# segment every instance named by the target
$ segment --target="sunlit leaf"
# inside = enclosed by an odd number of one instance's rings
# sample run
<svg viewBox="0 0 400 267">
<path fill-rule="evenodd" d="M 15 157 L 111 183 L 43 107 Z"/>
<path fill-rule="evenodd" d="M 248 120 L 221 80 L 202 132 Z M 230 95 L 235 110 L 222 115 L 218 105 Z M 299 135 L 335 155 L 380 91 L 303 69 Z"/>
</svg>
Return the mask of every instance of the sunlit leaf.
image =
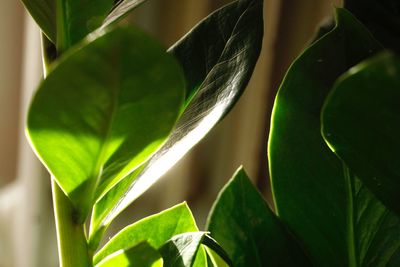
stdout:
<svg viewBox="0 0 400 267">
<path fill-rule="evenodd" d="M 400 148 L 400 60 L 394 56 L 387 54 L 383 54 L 376 58 L 356 66 L 347 73 L 336 85 L 326 102 L 322 113 L 323 134 L 329 145 L 334 151 L 363 181 L 371 191 L 389 207 L 400 214 L 400 158 L 399 154 Z"/>
<path fill-rule="evenodd" d="M 110 255 L 96 265 L 94 267 L 163 267 L 163 260 L 161 256 L 158 251 L 145 242 L 142 242 L 133 247 L 125 250 L 121 250 L 114 253 Z"/>
<path fill-rule="evenodd" d="M 303 244 L 315 266 L 384 266 L 399 245 L 400 226 L 398 218 L 384 207 L 360 182 L 352 173 L 331 151 L 322 138 L 320 116 L 322 106 L 336 79 L 350 68 L 380 49 L 380 46 L 367 30 L 346 11 L 339 8 L 337 16 L 337 26 L 329 33 L 313 44 L 294 62 L 288 72 L 275 100 L 269 144 L 269 153 L 273 192 L 278 216 L 292 230 L 294 234 Z"/>
<path fill-rule="evenodd" d="M 245 88 L 254 68 L 260 52 L 263 33 L 263 21 L 262 17 L 263 7 L 262 0 L 238 0 L 216 11 L 201 22 L 168 51 L 176 56 L 183 66 L 187 82 L 186 102 L 187 106 L 179 120 L 175 129 L 163 147 L 153 156 L 140 173 L 130 178 L 132 182 L 123 181 L 114 188 L 106 198 L 101 199 L 96 206 L 92 221 L 96 227 L 93 231 L 103 231 L 117 215 L 153 184 L 180 159 L 213 128 L 233 106 Z M 101 205 L 101 209 L 96 207 Z"/>
<path fill-rule="evenodd" d="M 94 257 L 94 262 L 95 264 L 99 262 L 109 255 L 123 249 L 125 249 L 144 241 L 148 242 L 154 248 L 158 249 L 166 242 L 175 235 L 187 232 L 196 232 L 198 229 L 195 223 L 193 216 L 186 203 L 183 203 L 167 210 L 143 219 L 125 228 L 112 238 Z"/>
<path fill-rule="evenodd" d="M 259 193 L 252 184 L 243 170 L 239 169 L 230 182 L 223 189 L 213 207 L 208 220 L 208 230 L 227 252 L 235 267 L 243 267 L 252 266 L 256 267 L 271 266 L 310 266 L 310 263 L 295 239 L 293 239 L 290 233 L 269 208 L 267 204 Z"/>
<path fill-rule="evenodd" d="M 142 33 L 132 28 L 120 28 L 108 32 L 94 40 L 81 46 L 61 59 L 40 86 L 34 97 L 29 111 L 27 127 L 28 136 L 38 156 L 61 187 L 84 217 L 95 200 L 100 197 L 114 185 L 134 170 L 162 145 L 170 132 L 182 108 L 184 83 L 180 68 L 172 56 L 168 55 L 160 45 Z"/>
</svg>

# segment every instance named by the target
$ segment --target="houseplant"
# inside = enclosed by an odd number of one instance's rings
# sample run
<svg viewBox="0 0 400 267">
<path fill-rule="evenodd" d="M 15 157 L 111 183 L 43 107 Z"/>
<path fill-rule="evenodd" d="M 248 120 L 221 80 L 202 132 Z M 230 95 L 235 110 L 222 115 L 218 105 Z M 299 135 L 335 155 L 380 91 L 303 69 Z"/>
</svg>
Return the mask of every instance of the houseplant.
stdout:
<svg viewBox="0 0 400 267">
<path fill-rule="evenodd" d="M 241 168 L 222 191 L 210 214 L 207 229 L 213 238 L 203 232 L 198 232 L 190 212 L 184 204 L 142 220 L 122 230 L 94 255 L 104 230 L 115 216 L 159 177 L 165 167 L 163 159 L 172 164 L 206 133 L 230 108 L 248 80 L 259 52 L 262 33 L 261 1 L 239 0 L 213 14 L 170 50 L 182 65 L 183 75 L 173 58 L 140 31 L 123 28 L 108 29 L 119 17 L 142 1 L 121 1 L 105 19 L 91 19 L 107 15 L 114 3 L 105 1 L 90 12 L 67 1 L 59 1 L 55 8 L 52 1 L 42 2 L 26 1 L 26 5 L 46 34 L 46 57 L 49 73 L 33 100 L 28 121 L 28 134 L 35 149 L 52 174 L 59 235 L 60 261 L 63 266 L 162 266 L 223 266 L 215 252 L 229 264 L 235 266 L 400 266 L 400 221 L 398 215 L 398 161 L 399 108 L 399 60 L 394 53 L 380 53 L 384 48 L 398 49 L 398 28 L 387 26 L 400 24 L 399 5 L 394 1 L 348 1 L 344 4 L 351 12 L 337 8 L 335 25 L 321 31 L 314 41 L 292 64 L 281 86 L 275 102 L 269 144 L 269 160 L 275 208 L 273 213 Z M 139 130 L 120 122 L 130 122 L 117 107 L 116 117 L 98 125 L 99 114 L 110 114 L 103 107 L 111 106 L 100 93 L 104 84 L 114 88 L 121 84 L 123 99 L 134 98 L 125 91 L 125 84 L 134 84 L 150 73 L 151 58 L 155 58 L 171 73 L 163 72 L 163 83 L 172 88 L 154 94 L 166 94 L 167 103 L 158 102 L 139 108 L 152 115 L 154 105 L 171 117 L 159 119 L 159 114 L 153 114 L 153 118 L 161 128 L 157 137 L 145 136 L 140 144 L 150 143 L 138 156 L 125 148 L 135 143 L 126 135 Z M 78 171 L 65 169 L 64 162 L 77 166 L 87 162 L 91 155 L 82 143 L 102 152 L 92 165 L 84 166 L 80 179 L 71 180 L 66 173 Z M 194 67 L 194 59 L 206 66 L 203 55 L 192 51 L 203 51 L 204 45 L 217 45 L 210 69 Z M 153 56 L 144 60 L 128 50 L 122 42 Z M 92 210 L 91 229 L 86 237 L 83 228 L 89 210 Z M 122 66 L 141 69 L 139 77 L 131 78 Z M 72 30 L 83 20 L 93 28 L 84 32 Z M 137 56 L 135 62 L 120 60 L 114 52 L 123 50 L 126 58 Z M 65 73 L 80 80 L 79 87 L 65 77 Z M 57 10 L 56 24 L 50 13 L 42 11 Z M 81 42 L 83 37 L 97 27 L 101 28 Z M 185 77 L 187 81 L 186 94 L 180 88 Z M 105 149 L 99 149 L 103 140 L 111 140 Z M 82 91 L 82 82 L 95 90 Z M 200 106 L 206 106 L 206 112 L 193 112 Z M 72 99 L 70 88 L 80 88 Z M 83 120 L 84 127 L 73 128 Z M 86 74 L 93 74 L 96 79 L 88 79 Z M 104 132 L 110 124 L 117 127 Z M 167 137 L 176 120 L 175 130 Z M 209 35 L 209 43 L 200 42 Z M 112 165 L 116 157 L 121 164 Z M 220 32 L 215 25 L 226 28 Z M 142 125 L 153 127 L 145 120 Z M 214 250 L 206 249 L 201 244 L 205 244 Z M 95 115 L 86 119 L 94 109 Z M 110 61 L 114 68 L 106 68 Z M 140 84 L 154 82 L 154 78 Z M 53 103 L 62 94 L 61 101 Z M 88 72 L 80 77 L 81 70 Z M 100 76 L 102 70 L 108 75 Z"/>
<path fill-rule="evenodd" d="M 167 51 L 149 36 L 134 27 L 118 26 L 117 22 L 144 1 L 97 1 L 95 6 L 92 1 L 22 1 L 43 31 L 43 49 L 46 77 L 39 87 L 31 103 L 27 121 L 27 136 L 35 152 L 51 174 L 60 261 L 61 266 L 160 266 L 206 266 L 207 255 L 201 243 L 211 247 L 229 262 L 221 247 L 204 232 L 199 232 L 187 206 L 183 204 L 159 214 L 142 220 L 124 229 L 106 244 L 99 252 L 95 254 L 106 228 L 117 215 L 141 194 L 210 130 L 230 109 L 245 88 L 260 52 L 262 36 L 262 1 L 245 0 L 235 1 L 210 15 Z M 90 230 L 86 234 L 86 228 L 90 223 Z"/>
</svg>

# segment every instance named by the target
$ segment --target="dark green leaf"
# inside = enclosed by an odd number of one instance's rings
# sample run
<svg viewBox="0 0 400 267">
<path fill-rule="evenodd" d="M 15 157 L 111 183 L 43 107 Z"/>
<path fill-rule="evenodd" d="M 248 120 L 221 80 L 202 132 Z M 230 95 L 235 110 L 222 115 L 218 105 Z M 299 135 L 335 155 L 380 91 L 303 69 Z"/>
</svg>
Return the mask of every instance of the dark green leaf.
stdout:
<svg viewBox="0 0 400 267">
<path fill-rule="evenodd" d="M 373 34 L 386 48 L 400 51 L 400 1 L 396 0 L 345 0 L 345 7 L 355 15 Z"/>
<path fill-rule="evenodd" d="M 34 19 L 41 29 L 50 40 L 55 43 L 56 39 L 56 16 L 55 12 L 56 8 L 56 0 L 22 0 L 22 1 L 26 8 Z"/>
<path fill-rule="evenodd" d="M 234 266 L 239 267 L 246 267 L 250 266 L 254 267 L 273 266 L 310 266 L 310 263 L 301 249 L 286 228 L 280 222 L 270 209 L 260 194 L 251 183 L 244 171 L 241 168 L 234 176 L 221 192 L 211 211 L 208 221 L 208 229 L 213 237 L 217 240 L 226 251 L 232 261 Z"/>
<path fill-rule="evenodd" d="M 398 245 L 400 232 L 398 219 L 385 208 L 348 170 L 330 150 L 323 140 L 321 133 L 320 113 L 325 99 L 337 78 L 351 67 L 381 48 L 365 28 L 344 10 L 339 9 L 337 15 L 338 23 L 335 29 L 317 41 L 294 62 L 287 74 L 275 101 L 269 147 L 270 164 L 273 190 L 277 212 L 280 219 L 286 223 L 309 252 L 315 266 L 383 266 L 388 257 Z"/>
<path fill-rule="evenodd" d="M 96 265 L 95 267 L 163 267 L 163 260 L 157 250 L 152 247 L 146 242 L 142 242 L 135 246 L 125 250 L 121 250 L 114 253 L 105 258 L 105 259 Z"/>
<path fill-rule="evenodd" d="M 336 85 L 326 102 L 322 113 L 323 135 L 332 149 L 349 167 L 382 202 L 395 211 L 400 214 L 400 159 L 399 155 L 400 147 L 400 60 L 388 54 L 383 54 L 376 58 L 356 66 L 347 73 Z"/>
<path fill-rule="evenodd" d="M 106 27 L 111 24 L 116 22 L 123 18 L 131 11 L 147 0 L 123 0 L 113 9 L 103 22 L 103 26 L 101 27 Z"/>
<path fill-rule="evenodd" d="M 76 44 L 88 34 L 102 25 L 103 21 L 112 8 L 115 0 L 59 0 L 61 6 L 57 6 L 57 47 L 61 50 L 65 50 Z"/>
<path fill-rule="evenodd" d="M 214 252 L 214 256 L 216 254 L 221 259 L 230 266 L 233 266 L 233 264 L 225 250 L 220 246 L 217 241 L 207 234 L 208 235 L 205 235 L 201 243 L 210 249 Z"/>
<path fill-rule="evenodd" d="M 146 218 L 139 221 L 125 228 L 111 239 L 94 257 L 94 262 L 95 264 L 99 262 L 109 255 L 117 251 L 133 246 L 142 241 L 146 241 L 153 247 L 158 249 L 167 241 L 174 236 L 182 233 L 199 231 L 195 223 L 193 216 L 185 202 L 172 208 Z"/>
<path fill-rule="evenodd" d="M 176 56 L 183 66 L 188 83 L 187 90 L 187 106 L 179 120 L 175 129 L 164 146 L 156 153 L 136 177 L 131 177 L 135 182 L 130 184 L 123 182 L 114 188 L 110 197 L 102 199 L 99 204 L 111 213 L 96 212 L 93 220 L 97 221 L 100 228 L 106 228 L 115 217 L 154 183 L 208 133 L 213 126 L 230 110 L 245 88 L 251 75 L 260 52 L 263 32 L 262 8 L 262 0 L 239 0 L 232 3 L 215 12 L 201 22 L 180 41 L 169 50 Z"/>
<path fill-rule="evenodd" d="M 195 257 L 204 237 L 206 234 L 206 232 L 192 232 L 190 233 L 185 233 L 177 235 L 173 237 L 160 247 L 159 251 L 163 258 L 164 262 L 164 267 L 190 267 L 194 264 Z"/>
<path fill-rule="evenodd" d="M 182 108 L 184 83 L 180 68 L 174 59 L 157 43 L 142 33 L 131 28 L 121 28 L 106 33 L 62 58 L 40 86 L 34 98 L 29 111 L 27 129 L 29 137 L 37 154 L 63 190 L 82 213 L 83 219 L 95 199 L 100 197 L 114 185 L 134 170 L 162 145 L 172 128 Z"/>
</svg>

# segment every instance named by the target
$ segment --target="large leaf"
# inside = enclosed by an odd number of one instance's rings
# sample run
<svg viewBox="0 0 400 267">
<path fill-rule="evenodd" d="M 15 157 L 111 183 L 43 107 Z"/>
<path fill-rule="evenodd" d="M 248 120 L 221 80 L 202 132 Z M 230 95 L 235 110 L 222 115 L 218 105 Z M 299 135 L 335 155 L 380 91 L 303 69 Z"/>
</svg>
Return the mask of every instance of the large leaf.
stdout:
<svg viewBox="0 0 400 267">
<path fill-rule="evenodd" d="M 230 182 L 223 189 L 213 207 L 208 220 L 208 230 L 227 252 L 236 267 L 242 267 L 252 266 L 256 267 L 271 266 L 310 266 L 309 261 L 296 241 L 292 237 L 290 233 L 269 208 L 267 204 L 259 193 L 252 184 L 243 170 L 239 169 Z"/>
<path fill-rule="evenodd" d="M 327 100 L 322 113 L 323 134 L 329 145 L 340 158 L 344 160 L 351 170 L 357 174 L 369 188 L 385 204 L 400 214 L 400 140 L 400 59 L 388 54 L 383 54 L 378 57 L 354 67 L 338 82 Z"/>
<path fill-rule="evenodd" d="M 96 265 L 95 267 L 156 267 L 163 267 L 163 260 L 161 256 L 156 249 L 152 247 L 146 242 L 142 242 L 128 249 L 118 251 L 110 255 Z"/>
<path fill-rule="evenodd" d="M 345 7 L 355 15 L 374 35 L 386 48 L 400 50 L 400 1 L 396 0 L 344 0 Z"/>
<path fill-rule="evenodd" d="M 195 223 L 193 216 L 185 202 L 181 204 L 169 209 L 141 220 L 125 228 L 112 238 L 94 257 L 94 262 L 95 264 L 99 262 L 109 255 L 117 251 L 131 247 L 143 241 L 148 242 L 153 247 L 158 249 L 166 242 L 175 235 L 187 232 L 192 232 L 199 231 Z"/>
<path fill-rule="evenodd" d="M 188 84 L 187 89 L 187 106 L 179 120 L 175 129 L 164 146 L 154 155 L 141 172 L 130 177 L 131 181 L 126 180 L 117 185 L 111 192 L 96 205 L 92 218 L 92 233 L 103 231 L 117 215 L 153 184 L 207 134 L 210 130 L 233 106 L 245 88 L 251 75 L 260 52 L 263 32 L 262 7 L 262 0 L 238 0 L 216 11 L 201 22 L 175 45 L 169 51 L 175 55 L 183 66 Z"/>
<path fill-rule="evenodd" d="M 164 267 L 190 267 L 193 265 L 198 249 L 199 249 L 203 239 L 207 233 L 205 232 L 191 232 L 187 233 L 179 234 L 173 237 L 160 247 L 159 251 L 162 256 L 164 260 Z"/>
<path fill-rule="evenodd" d="M 48 38 L 55 43 L 56 39 L 56 13 L 55 15 L 56 7 L 56 0 L 21 0 L 33 18 Z"/>
<path fill-rule="evenodd" d="M 100 197 L 115 184 L 134 170 L 162 145 L 174 125 L 182 106 L 184 92 L 183 78 L 180 68 L 172 56 L 168 55 L 160 45 L 142 33 L 131 28 L 120 28 L 106 33 L 95 40 L 80 47 L 61 59 L 40 86 L 33 99 L 28 116 L 27 131 L 31 142 L 37 154 L 63 190 L 82 213 L 83 219 L 94 201 Z"/>
<path fill-rule="evenodd" d="M 333 154 L 325 143 L 321 135 L 320 112 L 325 99 L 337 78 L 348 69 L 381 48 L 365 28 L 344 10 L 338 9 L 337 26 L 329 33 L 317 41 L 300 56 L 291 66 L 279 91 L 275 102 L 272 120 L 269 148 L 270 166 L 274 198 L 278 215 L 290 228 L 298 239 L 302 241 L 309 253 L 315 266 L 384 266 L 387 256 L 398 246 L 399 226 L 398 219 L 376 200 L 373 195 L 359 183 L 337 157 Z M 367 265 L 369 259 L 374 259 L 377 264 Z"/>
</svg>

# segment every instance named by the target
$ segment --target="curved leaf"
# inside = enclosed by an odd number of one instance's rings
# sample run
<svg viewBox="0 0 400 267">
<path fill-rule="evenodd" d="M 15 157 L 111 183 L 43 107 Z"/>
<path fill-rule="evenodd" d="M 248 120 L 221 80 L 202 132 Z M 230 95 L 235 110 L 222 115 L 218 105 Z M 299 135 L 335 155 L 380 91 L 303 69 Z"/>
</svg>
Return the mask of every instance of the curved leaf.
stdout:
<svg viewBox="0 0 400 267">
<path fill-rule="evenodd" d="M 64 50 L 79 42 L 81 40 L 88 34 L 102 25 L 103 21 L 112 8 L 115 0 L 82 0 L 78 1 L 74 0 L 63 0 L 59 1 L 53 0 L 22 0 L 25 6 L 47 37 L 54 43 L 63 42 Z"/>
<path fill-rule="evenodd" d="M 55 44 L 56 38 L 56 13 L 55 15 L 56 7 L 56 0 L 22 0 L 24 5 L 46 36 Z"/>
<path fill-rule="evenodd" d="M 172 56 L 168 55 L 160 45 L 142 33 L 131 28 L 119 28 L 106 33 L 95 40 L 77 49 L 61 59 L 40 86 L 32 101 L 28 116 L 27 128 L 28 136 L 38 156 L 63 190 L 69 197 L 84 218 L 93 202 L 100 197 L 114 185 L 138 167 L 162 145 L 174 125 L 182 107 L 184 83 L 180 68 Z"/>
<path fill-rule="evenodd" d="M 221 192 L 212 209 L 209 216 L 207 229 L 211 232 L 211 234 L 221 245 L 225 249 L 233 263 L 233 266 L 240 267 L 255 266 L 253 267 L 274 266 L 311 266 L 309 261 L 296 241 L 292 238 L 291 234 L 273 213 L 269 208 L 259 192 L 253 186 L 243 169 L 239 169 Z"/>
<path fill-rule="evenodd" d="M 114 23 L 125 17 L 128 13 L 143 3 L 148 0 L 122 0 L 110 13 L 105 19 L 103 22 L 102 28 L 109 26 L 109 25 Z"/>
<path fill-rule="evenodd" d="M 300 56 L 291 66 L 279 91 L 274 106 L 269 147 L 271 178 L 277 213 L 281 220 L 288 225 L 298 239 L 302 241 L 315 266 L 384 266 L 388 256 L 398 247 L 400 230 L 398 218 L 388 211 L 354 176 L 330 150 L 323 140 L 321 133 L 320 113 L 324 102 L 336 79 L 351 67 L 381 48 L 367 30 L 346 11 L 339 8 L 337 16 L 337 26 L 329 33 L 317 41 Z M 375 264 L 368 265 L 371 261 Z"/>
<path fill-rule="evenodd" d="M 338 81 L 325 103 L 322 115 L 323 135 L 332 149 L 363 181 L 372 192 L 386 205 L 400 214 L 400 143 L 399 139 L 400 133 L 400 60 L 394 56 L 387 54 L 383 54 L 378 57 L 356 66 Z"/>
<path fill-rule="evenodd" d="M 115 0 L 82 0 L 78 1 L 74 0 L 62 0 L 63 4 L 61 8 L 57 8 L 57 16 L 59 16 L 57 23 L 57 45 L 62 50 L 66 49 L 76 44 L 93 31 L 102 25 L 104 19 L 112 8 Z"/>
<path fill-rule="evenodd" d="M 96 265 L 95 267 L 142 267 L 163 267 L 163 260 L 161 256 L 156 249 L 152 247 L 146 242 L 142 242 L 135 246 L 126 250 L 121 250 L 114 253 L 110 255 Z"/>
<path fill-rule="evenodd" d="M 114 188 L 109 197 L 100 200 L 101 209 L 95 207 L 95 211 L 92 217 L 93 233 L 104 230 L 117 215 L 153 184 L 207 134 L 211 129 L 233 106 L 245 88 L 254 68 L 261 49 L 263 32 L 262 7 L 262 0 L 238 0 L 216 11 L 201 22 L 175 45 L 169 51 L 175 55 L 183 66 L 187 82 L 187 106 L 179 120 L 176 127 L 165 144 L 146 164 L 141 172 L 135 176 L 130 178 L 132 183 L 123 181 Z"/>
<path fill-rule="evenodd" d="M 194 263 L 197 252 L 207 232 L 193 232 L 187 233 L 179 234 L 173 237 L 160 247 L 159 251 L 162 256 L 164 260 L 164 267 L 191 267 Z"/>
<path fill-rule="evenodd" d="M 181 204 L 159 213 L 143 219 L 125 228 L 113 237 L 94 257 L 94 263 L 96 264 L 112 253 L 135 245 L 140 242 L 145 241 L 149 243 L 153 247 L 158 249 L 167 241 L 174 236 L 181 233 L 198 231 L 192 214 L 185 202 Z"/>
</svg>

